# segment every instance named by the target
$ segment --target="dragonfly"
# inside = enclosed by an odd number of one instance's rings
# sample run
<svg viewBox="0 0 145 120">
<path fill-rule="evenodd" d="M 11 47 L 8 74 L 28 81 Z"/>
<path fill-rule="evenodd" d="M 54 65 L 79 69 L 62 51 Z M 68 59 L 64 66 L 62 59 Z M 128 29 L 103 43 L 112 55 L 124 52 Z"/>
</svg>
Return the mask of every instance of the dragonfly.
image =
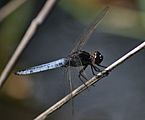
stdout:
<svg viewBox="0 0 145 120">
<path fill-rule="evenodd" d="M 91 70 L 93 75 L 95 75 L 96 72 L 100 72 L 101 70 L 97 67 L 99 66 L 104 68 L 106 66 L 104 66 L 100 64 L 103 60 L 103 55 L 98 51 L 90 52 L 92 53 L 82 50 L 83 47 L 89 39 L 92 34 L 96 30 L 97 26 L 103 18 L 107 12 L 109 8 L 108 6 L 101 11 L 92 24 L 88 27 L 87 31 L 82 34 L 79 40 L 76 45 L 71 51 L 67 57 L 62 58 L 55 61 L 39 65 L 32 67 L 31 67 L 21 70 L 18 71 L 14 74 L 19 75 L 27 75 L 36 73 L 44 71 L 61 67 L 81 67 L 82 65 L 82 69 L 80 69 L 79 73 L 79 77 L 82 81 L 82 78 L 85 79 L 87 78 L 83 75 L 83 73 L 88 66 L 91 66 Z"/>
</svg>

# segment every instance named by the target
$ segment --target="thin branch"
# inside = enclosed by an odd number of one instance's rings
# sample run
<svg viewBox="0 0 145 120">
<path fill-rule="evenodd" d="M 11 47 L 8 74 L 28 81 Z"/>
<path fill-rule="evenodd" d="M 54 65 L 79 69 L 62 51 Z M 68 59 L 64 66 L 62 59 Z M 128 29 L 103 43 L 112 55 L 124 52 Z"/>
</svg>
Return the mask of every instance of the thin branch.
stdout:
<svg viewBox="0 0 145 120">
<path fill-rule="evenodd" d="M 41 10 L 38 14 L 36 18 L 35 17 L 33 21 L 32 21 L 30 26 L 26 32 L 18 46 L 12 56 L 2 72 L 1 76 L 0 77 L 0 87 L 1 87 L 7 78 L 10 72 L 15 64 L 17 60 L 18 59 L 25 48 L 30 41 L 35 32 L 37 28 L 44 20 L 49 13 L 50 13 L 51 9 L 55 3 L 57 1 L 55 0 L 47 0 L 45 4 Z"/>
<path fill-rule="evenodd" d="M 99 81 L 101 78 L 106 77 L 109 73 L 110 72 L 116 67 L 127 60 L 129 58 L 136 53 L 145 48 L 145 42 L 144 42 L 138 46 L 122 57 L 109 66 L 101 72 L 97 74 L 97 75 L 93 77 L 85 83 L 85 85 L 83 84 L 77 88 L 69 94 L 55 104 L 48 109 L 42 113 L 36 118 L 33 120 L 44 120 L 47 116 L 53 112 L 54 112 L 61 107 L 70 100 L 73 98 L 71 97 L 74 97 L 82 92 L 86 89 L 87 89 L 86 86 L 87 84 L 88 87 Z"/>
<path fill-rule="evenodd" d="M 0 22 L 4 20 L 5 18 L 19 7 L 28 0 L 13 0 L 11 1 L 3 7 L 0 9 Z"/>
</svg>

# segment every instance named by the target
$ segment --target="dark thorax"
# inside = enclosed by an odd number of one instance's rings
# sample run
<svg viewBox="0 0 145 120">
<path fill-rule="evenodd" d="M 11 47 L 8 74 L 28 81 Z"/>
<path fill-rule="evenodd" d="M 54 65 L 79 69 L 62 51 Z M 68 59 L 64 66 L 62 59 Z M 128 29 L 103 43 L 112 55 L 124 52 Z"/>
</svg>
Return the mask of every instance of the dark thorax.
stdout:
<svg viewBox="0 0 145 120">
<path fill-rule="evenodd" d="M 79 51 L 75 52 L 68 56 L 69 62 L 68 61 L 67 66 L 77 67 L 81 66 L 85 66 L 91 64 L 92 62 L 92 58 L 90 54 L 91 53 L 89 53 L 85 51 Z"/>
</svg>

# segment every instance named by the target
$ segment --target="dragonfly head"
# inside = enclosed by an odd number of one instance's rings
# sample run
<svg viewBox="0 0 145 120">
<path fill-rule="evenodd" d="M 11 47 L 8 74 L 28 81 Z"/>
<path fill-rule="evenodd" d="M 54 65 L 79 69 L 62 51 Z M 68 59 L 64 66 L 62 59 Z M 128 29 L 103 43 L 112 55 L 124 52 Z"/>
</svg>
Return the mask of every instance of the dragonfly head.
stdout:
<svg viewBox="0 0 145 120">
<path fill-rule="evenodd" d="M 101 63 L 103 60 L 103 56 L 100 52 L 96 51 L 95 53 L 94 51 L 95 64 L 97 64 L 97 65 Z"/>
</svg>

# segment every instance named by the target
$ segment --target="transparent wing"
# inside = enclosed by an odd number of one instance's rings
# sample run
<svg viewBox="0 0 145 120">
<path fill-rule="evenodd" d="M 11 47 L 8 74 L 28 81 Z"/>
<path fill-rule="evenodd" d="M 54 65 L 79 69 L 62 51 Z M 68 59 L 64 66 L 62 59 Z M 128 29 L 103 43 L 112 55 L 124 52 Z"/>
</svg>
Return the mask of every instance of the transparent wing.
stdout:
<svg viewBox="0 0 145 120">
<path fill-rule="evenodd" d="M 102 19 L 105 15 L 109 8 L 108 6 L 104 8 L 99 14 L 96 18 L 94 22 L 91 24 L 86 32 L 83 32 L 85 33 L 81 36 L 79 41 L 71 52 L 72 53 L 82 49 L 82 48 L 90 37 L 95 30 L 98 24 Z"/>
<path fill-rule="evenodd" d="M 51 69 L 52 69 L 64 66 L 67 62 L 69 60 L 67 58 L 63 58 L 52 62 L 40 65 L 28 68 L 28 69 L 18 71 L 14 74 L 19 75 L 24 75 L 36 73 L 44 71 Z"/>
</svg>

